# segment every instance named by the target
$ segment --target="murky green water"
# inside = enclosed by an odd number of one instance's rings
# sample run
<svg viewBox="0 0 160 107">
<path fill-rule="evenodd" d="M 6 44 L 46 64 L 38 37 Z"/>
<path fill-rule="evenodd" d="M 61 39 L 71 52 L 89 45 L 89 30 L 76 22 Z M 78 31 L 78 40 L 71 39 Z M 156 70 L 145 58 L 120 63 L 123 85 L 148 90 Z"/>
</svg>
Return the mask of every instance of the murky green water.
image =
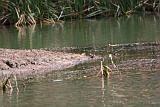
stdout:
<svg viewBox="0 0 160 107">
<path fill-rule="evenodd" d="M 58 74 L 58 78 L 53 75 L 52 76 L 54 77 L 50 77 L 43 79 L 39 80 L 35 80 L 31 82 L 26 83 L 26 88 L 21 87 L 19 92 L 16 91 L 16 89 L 12 92 L 8 91 L 5 93 L 0 92 L 0 101 L 1 107 L 30 107 L 28 106 L 37 107 L 92 107 L 159 107 L 160 105 L 160 89 L 159 91 L 160 85 L 160 77 L 159 79 L 160 72 L 145 72 L 134 71 L 130 72 L 127 72 L 122 75 L 114 75 L 108 80 L 104 80 L 100 78 L 92 78 L 70 79 L 64 79 L 62 75 Z"/>
<path fill-rule="evenodd" d="M 28 81 L 24 81 L 26 87 L 22 87 L 22 81 L 18 81 L 19 85 L 19 92 L 14 88 L 13 92 L 9 90 L 4 93 L 0 89 L 0 106 L 5 107 L 29 107 L 27 106 L 36 107 L 102 107 L 156 107 L 160 106 L 160 77 L 159 79 L 160 72 L 156 71 L 122 71 L 122 75 L 113 74 L 108 80 L 106 79 L 92 77 L 88 78 L 84 78 L 85 75 L 89 75 L 98 69 L 99 63 L 95 62 L 97 63 L 82 64 L 72 68 L 66 70 L 58 71 L 54 71 L 50 73 L 39 76 L 37 76 L 33 79 L 29 79 Z M 133 16 L 130 18 L 126 18 L 126 17 L 116 20 L 113 18 L 97 20 L 71 21 L 61 24 L 51 25 L 40 25 L 34 26 L 27 28 L 19 29 L 12 27 L 0 28 L 0 48 L 14 48 L 23 49 L 42 48 L 65 47 L 73 47 L 80 46 L 84 47 L 91 46 L 103 46 L 107 44 L 123 43 L 144 42 L 149 42 L 160 41 L 160 19 L 155 16 L 149 16 L 145 17 L 139 16 Z M 144 56 L 144 52 L 142 56 Z"/>
<path fill-rule="evenodd" d="M 124 17 L 118 20 L 112 18 L 96 20 L 92 20 L 74 21 L 65 22 L 64 24 L 48 25 L 39 25 L 26 28 L 16 28 L 9 26 L 11 27 L 1 27 L 0 32 L 0 48 L 18 48 L 22 49 L 27 48 L 47 48 L 55 47 L 88 46 L 102 46 L 107 44 L 118 43 L 140 42 L 155 41 L 156 41 L 160 40 L 160 35 L 159 37 L 160 31 L 160 20 L 158 17 L 154 16 L 148 16 L 144 17 L 140 16 L 133 16 L 130 18 Z"/>
</svg>

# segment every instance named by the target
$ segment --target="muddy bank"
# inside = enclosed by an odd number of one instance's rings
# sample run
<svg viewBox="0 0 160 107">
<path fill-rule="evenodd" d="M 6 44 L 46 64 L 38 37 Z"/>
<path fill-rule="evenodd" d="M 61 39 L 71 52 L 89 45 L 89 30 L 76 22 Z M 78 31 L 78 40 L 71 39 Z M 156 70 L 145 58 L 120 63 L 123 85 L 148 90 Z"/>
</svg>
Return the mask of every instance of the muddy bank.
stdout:
<svg viewBox="0 0 160 107">
<path fill-rule="evenodd" d="M 113 55 L 113 57 L 114 61 L 119 69 L 123 71 L 137 70 L 140 71 L 160 71 L 160 42 L 151 42 L 147 43 L 135 43 L 123 44 L 119 44 L 109 45 L 110 49 L 109 53 Z"/>
<path fill-rule="evenodd" d="M 160 42 L 147 42 L 145 43 L 135 43 L 117 44 L 109 44 L 104 46 L 98 47 L 69 47 L 57 48 L 47 49 L 45 50 L 54 51 L 66 52 L 77 53 L 81 53 L 85 52 L 86 54 L 93 53 L 103 57 L 104 60 L 108 66 L 114 70 L 116 70 L 113 66 L 109 57 L 109 54 L 112 54 L 114 62 L 119 69 L 119 70 L 124 71 L 134 71 L 132 70 L 141 71 L 160 71 Z M 99 67 L 98 65 L 97 69 Z"/>
<path fill-rule="evenodd" d="M 145 71 L 160 71 L 160 42 L 154 42 L 152 43 L 140 43 L 120 44 L 108 45 L 100 47 L 76 47 L 56 48 L 50 49 L 34 50 L 36 49 L 30 50 L 26 50 L 4 49 L 0 49 L 0 74 L 8 74 L 12 73 L 17 74 L 21 74 L 21 76 L 25 75 L 29 75 L 40 74 L 46 72 L 48 72 L 54 70 L 59 70 L 72 67 L 78 64 L 79 64 L 104 58 L 104 60 L 108 63 L 106 63 L 110 68 L 115 69 L 112 65 L 108 54 L 112 54 L 114 63 L 118 68 L 121 71 L 128 71 L 132 70 Z M 94 66 L 98 69 L 100 68 L 99 63 Z M 98 56 L 93 56 L 89 53 L 95 54 Z"/>
<path fill-rule="evenodd" d="M 100 58 L 101 57 L 95 56 L 87 56 L 83 54 L 78 54 L 62 52 L 57 52 L 42 50 L 34 50 L 36 49 L 30 50 L 25 50 L 7 49 L 0 49 L 0 73 L 3 74 L 12 74 L 10 73 L 28 75 L 41 73 L 50 71 L 54 70 L 58 70 L 68 68 L 84 62 L 93 61 Z"/>
</svg>

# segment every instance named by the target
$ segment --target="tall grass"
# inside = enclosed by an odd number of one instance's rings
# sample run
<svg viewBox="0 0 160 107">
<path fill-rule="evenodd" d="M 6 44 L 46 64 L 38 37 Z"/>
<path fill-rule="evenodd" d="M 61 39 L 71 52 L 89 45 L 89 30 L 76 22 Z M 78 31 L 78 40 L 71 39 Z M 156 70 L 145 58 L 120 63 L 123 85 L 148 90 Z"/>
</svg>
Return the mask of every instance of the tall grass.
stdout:
<svg viewBox="0 0 160 107">
<path fill-rule="evenodd" d="M 153 12 L 159 12 L 159 6 L 160 8 L 159 2 L 160 0 L 1 0 L 0 3 L 0 20 L 1 24 L 7 24 L 14 23 L 15 25 L 16 26 L 31 25 L 41 21 L 46 22 L 53 22 L 61 20 L 70 19 L 90 18 L 95 17 L 105 17 L 112 16 L 119 17 L 119 16 L 131 14 L 135 12 L 144 12 L 148 11 Z"/>
</svg>

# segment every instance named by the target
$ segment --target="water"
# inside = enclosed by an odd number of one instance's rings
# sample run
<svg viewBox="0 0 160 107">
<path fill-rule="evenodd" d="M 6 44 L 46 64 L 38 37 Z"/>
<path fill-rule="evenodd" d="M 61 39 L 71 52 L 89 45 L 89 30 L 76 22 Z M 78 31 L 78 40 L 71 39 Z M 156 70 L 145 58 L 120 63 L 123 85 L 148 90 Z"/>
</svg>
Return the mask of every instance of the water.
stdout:
<svg viewBox="0 0 160 107">
<path fill-rule="evenodd" d="M 89 77 L 85 78 L 84 76 L 89 75 L 98 70 L 99 63 L 94 63 L 82 64 L 69 69 L 59 71 L 55 71 L 42 75 L 31 78 L 27 81 L 18 81 L 19 87 L 19 93 L 14 87 L 13 91 L 9 90 L 5 92 L 0 91 L 0 103 L 1 107 L 29 107 L 27 106 L 36 107 L 98 107 L 144 107 L 156 107 L 160 106 L 160 77 L 159 79 L 160 72 L 156 71 L 122 71 L 122 75 L 112 74 L 109 79 L 103 79 L 99 77 Z M 4 27 L 0 29 L 0 48 L 8 48 L 25 49 L 42 48 L 65 47 L 72 47 L 103 46 L 107 44 L 127 43 L 142 42 L 151 42 L 160 41 L 160 36 L 159 38 L 160 30 L 160 19 L 155 16 L 133 16 L 129 18 L 124 17 L 118 20 L 113 18 L 97 20 L 71 21 L 66 22 L 62 24 L 50 25 L 39 25 L 21 29 L 12 27 Z M 144 58 L 145 54 L 141 55 L 137 54 Z M 23 88 L 23 82 L 26 85 Z"/>
<path fill-rule="evenodd" d="M 13 92 L 0 93 L 0 99 L 1 107 L 26 107 L 30 106 L 35 107 L 45 107 L 43 106 L 50 107 L 64 107 L 68 106 L 73 107 L 85 107 L 83 106 L 90 107 L 118 107 L 143 107 L 141 106 L 150 107 L 158 107 L 160 104 L 160 89 L 159 91 L 160 83 L 160 77 L 159 79 L 160 72 L 140 72 L 134 71 L 136 72 L 127 72 L 120 76 L 121 75 L 115 75 L 108 80 L 104 80 L 100 78 L 85 78 L 70 80 L 70 79 L 58 81 L 54 81 L 54 79 L 47 79 L 47 78 L 34 82 L 30 82 L 26 83 L 26 88 L 21 87 L 19 92 L 18 93 L 15 89 Z M 60 78 L 58 79 L 62 79 L 64 78 Z"/>
<path fill-rule="evenodd" d="M 102 46 L 108 44 L 120 43 L 145 42 L 156 41 L 160 40 L 160 35 L 159 37 L 160 32 L 160 28 L 159 23 L 160 25 L 160 21 L 159 17 L 153 16 L 133 16 L 130 18 L 124 17 L 118 20 L 114 19 L 116 18 L 112 18 L 97 20 L 91 19 L 93 20 L 73 21 L 69 21 L 62 24 L 48 25 L 41 25 L 33 26 L 26 28 L 27 27 L 21 28 L 16 28 L 11 26 L 9 27 L 2 27 L 0 30 L 0 48 L 12 48 L 25 49 L 42 48 L 63 47 L 88 46 Z"/>
</svg>

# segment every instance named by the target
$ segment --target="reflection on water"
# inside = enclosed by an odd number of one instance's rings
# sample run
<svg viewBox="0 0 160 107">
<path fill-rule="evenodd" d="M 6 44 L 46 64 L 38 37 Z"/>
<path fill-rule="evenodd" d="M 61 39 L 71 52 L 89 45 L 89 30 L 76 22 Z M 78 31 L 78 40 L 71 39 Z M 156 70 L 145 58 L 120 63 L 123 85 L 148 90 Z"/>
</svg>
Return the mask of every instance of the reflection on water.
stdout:
<svg viewBox="0 0 160 107">
<path fill-rule="evenodd" d="M 108 44 L 120 43 L 139 42 L 145 42 L 156 41 L 160 40 L 159 34 L 160 25 L 159 27 L 160 21 L 159 17 L 153 16 L 149 16 L 145 17 L 141 16 L 131 16 L 130 18 L 124 17 L 123 17 L 118 20 L 117 20 L 113 18 L 97 20 L 93 20 L 68 21 L 64 23 L 60 24 L 58 23 L 54 25 L 44 25 L 46 24 L 27 27 L 19 28 L 11 27 L 4 27 L 0 29 L 0 47 L 3 48 L 18 48 L 22 49 L 27 48 L 41 48 L 62 47 L 83 46 L 102 46 Z"/>
<path fill-rule="evenodd" d="M 151 107 L 155 106 L 156 107 L 160 104 L 160 98 L 159 100 L 160 94 L 160 90 L 159 92 L 160 85 L 159 72 L 141 72 L 134 71 L 130 72 L 126 72 L 122 74 L 124 75 L 115 75 L 108 80 L 100 78 L 84 78 L 71 80 L 71 79 L 60 81 L 54 81 L 54 78 L 50 77 L 40 80 L 36 82 L 32 82 L 26 83 L 26 86 L 25 91 L 22 87 L 18 93 L 14 89 L 12 93 L 5 92 L 7 93 L 1 93 L 0 96 L 0 104 L 3 106 L 21 107 L 30 106 L 34 107 L 53 106 L 64 107 L 68 106 L 73 107 L 85 107 L 83 106 L 92 107 L 97 107 L 97 106 L 101 107 L 110 106 L 115 107 L 119 106 L 124 107 L 134 107 L 132 106 L 140 107 L 144 106 Z"/>
<path fill-rule="evenodd" d="M 23 26 L 25 27 L 16 27 L 18 31 L 18 45 L 24 47 L 26 46 L 23 46 L 25 42 L 25 41 L 24 37 L 27 36 L 28 36 L 28 42 L 30 43 L 28 43 L 30 47 L 28 48 L 32 49 L 32 44 L 33 40 L 32 39 L 32 35 L 34 35 L 35 26 L 37 25 L 33 25 L 29 27 Z"/>
</svg>

